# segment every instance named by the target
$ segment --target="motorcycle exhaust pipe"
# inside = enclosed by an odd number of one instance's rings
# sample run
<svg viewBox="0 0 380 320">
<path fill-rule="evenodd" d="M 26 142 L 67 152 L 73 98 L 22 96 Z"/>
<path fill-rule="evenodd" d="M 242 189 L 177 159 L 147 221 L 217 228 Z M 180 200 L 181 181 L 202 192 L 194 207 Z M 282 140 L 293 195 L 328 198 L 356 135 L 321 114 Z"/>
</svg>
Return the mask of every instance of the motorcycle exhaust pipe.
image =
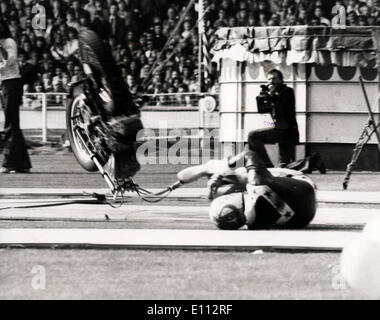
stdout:
<svg viewBox="0 0 380 320">
<path fill-rule="evenodd" d="M 111 178 L 110 178 L 108 174 L 100 163 L 95 154 L 93 153 L 89 150 L 88 149 L 86 144 L 80 133 L 77 133 L 77 135 L 81 141 L 83 145 L 87 150 L 89 154 L 92 161 L 94 162 L 100 173 L 105 180 L 108 186 L 110 187 L 112 194 L 116 194 L 114 193 L 117 192 L 117 189 Z"/>
<path fill-rule="evenodd" d="M 103 178 L 104 178 L 109 187 L 110 187 L 112 194 L 116 194 L 114 193 L 117 192 L 116 187 L 112 180 L 102 166 L 98 160 L 96 156 L 97 155 L 91 154 L 91 158 L 93 162 L 94 162 Z"/>
</svg>

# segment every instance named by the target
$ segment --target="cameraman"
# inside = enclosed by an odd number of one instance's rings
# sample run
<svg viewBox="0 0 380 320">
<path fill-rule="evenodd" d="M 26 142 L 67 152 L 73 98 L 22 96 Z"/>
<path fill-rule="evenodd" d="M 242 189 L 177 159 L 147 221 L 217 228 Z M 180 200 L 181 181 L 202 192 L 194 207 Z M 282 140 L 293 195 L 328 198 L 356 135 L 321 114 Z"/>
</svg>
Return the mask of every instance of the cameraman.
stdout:
<svg viewBox="0 0 380 320">
<path fill-rule="evenodd" d="M 283 75 L 278 69 L 273 69 L 268 72 L 268 86 L 263 86 L 263 92 L 260 94 L 266 96 L 269 103 L 270 109 L 266 111 L 272 115 L 273 121 L 272 127 L 268 128 L 255 130 L 250 132 L 248 140 L 250 150 L 256 152 L 265 163 L 268 168 L 272 168 L 274 166 L 268 155 L 264 145 L 278 143 L 279 145 L 279 166 L 283 168 L 290 163 L 295 161 L 295 147 L 299 142 L 299 133 L 296 119 L 295 100 L 294 90 L 284 84 Z"/>
</svg>

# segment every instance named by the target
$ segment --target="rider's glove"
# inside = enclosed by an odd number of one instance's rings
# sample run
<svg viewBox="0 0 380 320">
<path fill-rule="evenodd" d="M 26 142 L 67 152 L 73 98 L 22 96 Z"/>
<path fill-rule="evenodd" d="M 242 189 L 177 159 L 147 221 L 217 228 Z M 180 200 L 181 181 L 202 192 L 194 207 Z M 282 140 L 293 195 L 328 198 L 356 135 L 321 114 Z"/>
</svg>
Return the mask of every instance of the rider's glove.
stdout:
<svg viewBox="0 0 380 320">
<path fill-rule="evenodd" d="M 213 200 L 215 197 L 219 188 L 223 183 L 223 176 L 218 174 L 215 174 L 209 179 L 208 184 L 208 198 L 209 200 Z"/>
</svg>

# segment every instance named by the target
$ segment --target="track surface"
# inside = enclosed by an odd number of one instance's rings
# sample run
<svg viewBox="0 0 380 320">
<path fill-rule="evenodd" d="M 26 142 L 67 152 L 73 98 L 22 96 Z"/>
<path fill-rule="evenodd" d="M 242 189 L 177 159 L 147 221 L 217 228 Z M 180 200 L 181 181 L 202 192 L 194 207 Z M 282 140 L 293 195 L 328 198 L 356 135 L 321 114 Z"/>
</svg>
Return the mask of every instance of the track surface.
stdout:
<svg viewBox="0 0 380 320">
<path fill-rule="evenodd" d="M 264 248 L 264 254 L 252 255 L 252 251 L 231 253 L 190 251 L 134 250 L 38 250 L 28 249 L 18 250 L 0 249 L 0 255 L 5 263 L 0 265 L 0 298 L 42 299 L 81 298 L 166 299 L 257 299 L 354 299 L 362 297 L 344 287 L 339 286 L 339 253 L 322 254 L 316 253 L 269 253 Z M 117 210 L 101 205 L 76 205 L 38 209 L 16 209 L 0 210 L 0 229 L 48 229 L 56 228 L 60 230 L 75 229 L 99 230 L 126 229 L 142 230 L 147 229 L 163 230 L 216 231 L 207 216 L 207 199 L 175 197 L 158 205 L 148 205 L 135 198 L 128 199 L 128 204 Z M 57 189 L 62 193 L 69 189 L 105 189 L 105 183 L 99 175 L 84 172 L 69 153 L 64 153 L 32 155 L 33 173 L 28 175 L 1 175 L 0 188 L 8 190 L 0 196 L 0 208 L 58 201 L 67 198 L 63 195 L 58 197 L 45 195 L 33 196 L 41 188 Z M 359 199 L 356 195 L 357 203 L 350 202 L 320 203 L 317 217 L 307 232 L 358 233 L 367 221 L 378 214 L 380 205 Z M 146 188 L 161 188 L 176 181 L 176 173 L 188 165 L 144 165 L 135 181 Z M 366 193 L 367 200 L 371 192 L 379 192 L 380 175 L 371 173 L 353 173 L 348 191 Z M 326 175 L 311 175 L 321 191 L 328 195 L 332 191 L 342 191 L 343 172 L 331 172 Z M 40 292 L 31 289 L 31 270 L 36 264 L 47 268 L 49 284 L 46 290 Z M 30 190 L 30 196 L 11 195 L 15 187 Z M 207 181 L 203 179 L 186 187 L 195 189 L 204 188 Z M 234 270 L 238 273 L 231 274 L 229 270 Z"/>
</svg>

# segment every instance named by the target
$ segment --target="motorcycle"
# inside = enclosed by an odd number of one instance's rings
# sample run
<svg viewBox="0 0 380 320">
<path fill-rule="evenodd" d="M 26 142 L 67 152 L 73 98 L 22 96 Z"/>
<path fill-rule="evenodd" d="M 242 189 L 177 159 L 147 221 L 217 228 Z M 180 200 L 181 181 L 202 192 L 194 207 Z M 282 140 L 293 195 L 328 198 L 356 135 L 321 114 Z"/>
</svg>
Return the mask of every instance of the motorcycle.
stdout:
<svg viewBox="0 0 380 320">
<path fill-rule="evenodd" d="M 132 179 L 140 169 L 136 156 L 137 145 L 136 140 L 138 132 L 143 129 L 140 114 L 141 101 L 134 99 L 124 81 L 120 70 L 114 60 L 110 49 L 93 30 L 84 30 L 79 35 L 79 54 L 85 77 L 74 83 L 69 83 L 69 95 L 66 108 L 66 120 L 68 137 L 75 157 L 81 166 L 88 171 L 99 171 L 104 178 L 115 198 L 120 193 L 134 189 L 134 184 Z"/>
</svg>

